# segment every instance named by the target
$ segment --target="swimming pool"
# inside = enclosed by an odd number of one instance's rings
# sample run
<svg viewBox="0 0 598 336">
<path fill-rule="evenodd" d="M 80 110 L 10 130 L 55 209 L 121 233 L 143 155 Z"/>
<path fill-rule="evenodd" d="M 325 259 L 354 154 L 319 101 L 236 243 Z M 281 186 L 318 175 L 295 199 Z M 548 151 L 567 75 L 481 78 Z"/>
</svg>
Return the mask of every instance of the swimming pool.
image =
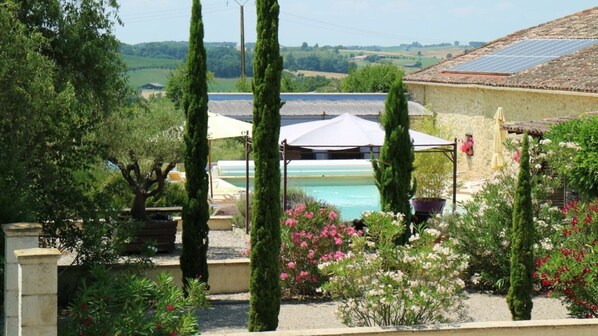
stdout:
<svg viewBox="0 0 598 336">
<path fill-rule="evenodd" d="M 360 218 L 363 211 L 373 211 L 380 210 L 380 198 L 378 190 L 375 185 L 372 173 L 371 163 L 367 160 L 292 160 L 288 166 L 288 188 L 298 188 L 317 199 L 335 205 L 341 212 L 341 219 L 346 220 L 351 220 L 355 218 Z M 245 188 L 245 161 L 219 161 L 216 173 L 218 177 L 238 187 Z M 250 161 L 250 176 L 253 177 L 253 165 Z M 252 179 L 250 179 L 250 190 L 252 187 Z"/>
</svg>

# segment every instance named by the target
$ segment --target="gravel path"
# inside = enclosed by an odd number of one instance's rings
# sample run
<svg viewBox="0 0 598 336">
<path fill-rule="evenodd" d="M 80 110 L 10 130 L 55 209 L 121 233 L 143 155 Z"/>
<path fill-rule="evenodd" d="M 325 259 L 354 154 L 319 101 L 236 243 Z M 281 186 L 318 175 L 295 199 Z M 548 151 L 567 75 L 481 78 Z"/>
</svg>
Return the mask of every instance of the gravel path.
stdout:
<svg viewBox="0 0 598 336">
<path fill-rule="evenodd" d="M 248 292 L 228 295 L 210 295 L 211 307 L 198 310 L 198 315 L 202 334 L 222 334 L 240 332 L 246 332 L 249 306 L 248 299 Z M 345 327 L 335 315 L 336 304 L 332 302 L 313 302 L 283 301 L 279 316 L 279 330 L 340 328 Z M 468 318 L 470 322 L 495 321 L 511 321 L 511 316 L 504 297 L 495 295 L 476 293 L 470 293 L 466 301 Z M 559 300 L 542 297 L 535 297 L 534 302 L 534 307 L 532 311 L 532 319 L 536 320 L 551 319 L 561 319 L 568 318 L 567 311 Z"/>
</svg>

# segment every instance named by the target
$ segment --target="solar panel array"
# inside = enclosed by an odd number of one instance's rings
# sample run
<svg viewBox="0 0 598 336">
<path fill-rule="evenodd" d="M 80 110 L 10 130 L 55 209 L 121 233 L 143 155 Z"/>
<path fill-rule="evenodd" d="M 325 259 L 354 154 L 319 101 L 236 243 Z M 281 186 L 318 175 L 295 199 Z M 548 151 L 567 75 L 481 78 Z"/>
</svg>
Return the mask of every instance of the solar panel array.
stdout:
<svg viewBox="0 0 598 336">
<path fill-rule="evenodd" d="M 598 43 L 598 39 L 532 39 L 518 42 L 492 53 L 450 68 L 448 71 L 454 72 L 477 73 L 506 74 L 513 74 L 547 62 L 556 58 L 567 55 Z"/>
</svg>

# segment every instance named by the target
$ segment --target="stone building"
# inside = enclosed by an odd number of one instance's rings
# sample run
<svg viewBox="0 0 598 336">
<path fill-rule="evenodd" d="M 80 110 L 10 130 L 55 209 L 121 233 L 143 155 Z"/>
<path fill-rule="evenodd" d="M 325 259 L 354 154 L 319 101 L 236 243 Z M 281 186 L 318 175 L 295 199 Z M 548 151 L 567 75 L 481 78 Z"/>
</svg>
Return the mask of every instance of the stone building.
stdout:
<svg viewBox="0 0 598 336">
<path fill-rule="evenodd" d="M 474 137 L 474 155 L 470 156 L 460 153 L 459 165 L 463 178 L 468 179 L 491 176 L 491 166 L 494 114 L 502 106 L 507 122 L 520 122 L 575 115 L 598 110 L 598 7 L 589 9 L 505 36 L 458 56 L 406 76 L 405 81 L 412 99 L 438 113 L 440 123 L 448 125 L 455 136 L 463 142 L 468 134 Z"/>
</svg>

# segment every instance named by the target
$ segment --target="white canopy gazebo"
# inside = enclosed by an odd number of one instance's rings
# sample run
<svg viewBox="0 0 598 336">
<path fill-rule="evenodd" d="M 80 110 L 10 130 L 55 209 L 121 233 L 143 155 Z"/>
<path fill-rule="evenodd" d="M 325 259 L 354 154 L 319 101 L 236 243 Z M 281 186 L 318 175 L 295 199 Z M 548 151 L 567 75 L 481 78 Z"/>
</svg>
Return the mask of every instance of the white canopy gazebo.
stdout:
<svg viewBox="0 0 598 336">
<path fill-rule="evenodd" d="M 286 150 L 288 146 L 325 150 L 342 150 L 359 147 L 381 147 L 384 143 L 385 131 L 379 123 L 363 119 L 348 113 L 346 113 L 332 119 L 315 121 L 296 124 L 281 127 L 279 139 L 282 146 L 284 169 L 283 173 L 284 177 L 283 194 L 286 202 L 286 190 L 287 166 L 289 162 L 286 158 Z M 452 142 L 420 132 L 409 130 L 415 151 L 424 152 L 441 152 L 446 154 L 447 158 L 453 162 L 453 210 L 456 206 L 456 191 L 457 153 L 456 139 Z"/>
<path fill-rule="evenodd" d="M 287 181 L 287 166 L 290 161 L 286 157 L 288 146 L 322 150 L 342 150 L 360 147 L 381 147 L 384 143 L 385 131 L 379 123 L 360 118 L 348 113 L 345 113 L 335 118 L 294 124 L 281 127 L 279 138 L 283 162 L 283 203 L 286 207 Z M 415 151 L 426 152 L 441 152 L 446 154 L 447 158 L 453 162 L 453 210 L 456 205 L 457 141 L 452 142 L 413 130 L 409 130 Z M 249 177 L 249 164 L 250 140 L 248 135 L 246 141 L 246 186 L 248 195 Z M 248 221 L 246 217 L 246 231 L 249 227 Z M 248 203 L 248 197 L 245 202 Z"/>
<path fill-rule="evenodd" d="M 332 119 L 322 120 L 295 124 L 281 127 L 279 139 L 281 143 L 286 140 L 286 145 L 311 149 L 314 148 L 322 150 L 340 150 L 358 147 L 375 147 L 382 146 L 384 142 L 385 131 L 379 123 L 360 118 L 348 113 L 346 113 Z M 413 130 L 409 130 L 410 135 L 413 142 L 415 151 L 420 151 L 451 146 L 455 143 Z"/>
</svg>

